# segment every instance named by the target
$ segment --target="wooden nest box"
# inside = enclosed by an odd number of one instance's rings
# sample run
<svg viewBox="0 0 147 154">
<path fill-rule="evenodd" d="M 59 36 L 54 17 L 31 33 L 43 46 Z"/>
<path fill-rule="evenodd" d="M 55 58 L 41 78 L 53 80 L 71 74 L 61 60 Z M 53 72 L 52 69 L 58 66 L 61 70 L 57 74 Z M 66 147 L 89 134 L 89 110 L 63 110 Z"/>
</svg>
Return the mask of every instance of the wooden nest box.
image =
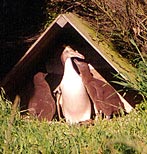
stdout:
<svg viewBox="0 0 147 154">
<path fill-rule="evenodd" d="M 125 99 L 133 106 L 138 102 L 137 98 L 135 101 L 134 93 L 128 91 L 128 94 L 122 90 L 124 90 L 122 86 L 115 84 L 110 81 L 119 80 L 113 77 L 118 74 L 123 78 L 127 80 L 128 79 L 134 79 L 134 68 L 124 59 L 107 44 L 103 41 L 99 40 L 95 31 L 90 27 L 88 23 L 72 13 L 67 14 L 63 14 L 59 15 L 47 29 L 28 50 L 25 54 L 12 69 L 7 75 L 3 81 L 2 84 L 7 94 L 8 94 L 12 100 L 17 93 L 21 96 L 22 104 L 22 108 L 27 108 L 27 102 L 28 97 L 31 97 L 31 91 L 32 79 L 35 73 L 40 71 L 49 73 L 46 79 L 50 85 L 52 91 L 58 84 L 59 84 L 62 78 L 63 72 L 63 67 L 61 63 L 60 57 L 63 50 L 63 46 L 70 45 L 73 49 L 77 50 L 84 55 L 89 62 L 105 80 L 111 84 L 116 90 L 121 91 L 122 96 L 125 93 Z"/>
</svg>

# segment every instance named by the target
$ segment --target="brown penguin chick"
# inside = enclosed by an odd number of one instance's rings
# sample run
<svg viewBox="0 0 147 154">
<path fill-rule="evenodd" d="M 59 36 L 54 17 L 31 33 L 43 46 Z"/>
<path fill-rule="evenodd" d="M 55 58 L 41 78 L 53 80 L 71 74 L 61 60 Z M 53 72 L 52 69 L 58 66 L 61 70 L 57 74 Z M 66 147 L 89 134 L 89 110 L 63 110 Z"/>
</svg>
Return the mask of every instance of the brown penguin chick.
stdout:
<svg viewBox="0 0 147 154">
<path fill-rule="evenodd" d="M 35 116 L 40 120 L 47 119 L 45 120 L 51 121 L 55 113 L 56 107 L 55 102 L 52 96 L 49 85 L 48 84 L 45 79 L 45 78 L 47 74 L 40 72 L 38 72 L 38 73 L 34 75 L 33 84 L 34 82 L 34 91 L 33 95 L 30 100 L 28 105 L 29 113 Z"/>
<path fill-rule="evenodd" d="M 84 56 L 74 50 L 68 46 L 67 46 L 62 53 L 61 58 L 61 60 L 64 66 L 64 72 L 63 77 L 59 86 L 54 92 L 58 91 L 62 94 L 61 95 L 57 97 L 59 98 L 57 102 L 57 109 L 59 109 L 59 104 L 60 104 L 62 111 L 63 114 L 67 122 L 71 123 L 77 123 L 81 121 L 89 120 L 91 116 L 91 104 L 88 95 L 84 86 L 82 80 L 80 76 L 76 71 L 74 67 L 72 62 L 71 57 L 78 57 L 84 59 Z M 59 115 L 60 118 L 60 111 L 58 111 Z"/>
<path fill-rule="evenodd" d="M 76 64 L 79 70 L 80 74 L 82 78 L 82 80 L 91 99 L 94 104 L 94 107 L 96 115 L 100 112 L 104 113 L 105 114 L 107 118 L 109 118 L 114 114 L 118 114 L 120 110 L 120 108 L 124 108 L 123 104 L 118 95 L 112 86 L 105 82 L 101 80 L 99 80 L 93 77 L 90 71 L 88 64 L 82 60 L 78 59 L 74 59 L 74 61 Z"/>
</svg>

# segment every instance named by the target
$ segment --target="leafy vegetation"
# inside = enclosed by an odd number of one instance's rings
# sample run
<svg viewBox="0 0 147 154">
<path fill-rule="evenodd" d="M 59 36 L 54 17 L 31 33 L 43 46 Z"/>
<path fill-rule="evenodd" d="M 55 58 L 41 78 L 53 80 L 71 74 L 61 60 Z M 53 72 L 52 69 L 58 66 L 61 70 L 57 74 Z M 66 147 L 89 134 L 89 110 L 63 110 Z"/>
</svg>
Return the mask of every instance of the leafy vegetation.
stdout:
<svg viewBox="0 0 147 154">
<path fill-rule="evenodd" d="M 137 82 L 133 83 L 130 81 L 127 82 L 126 87 L 131 87 L 135 89 L 142 95 L 144 99 L 147 99 L 147 62 L 140 61 L 137 66 L 136 77 L 136 81 Z"/>
<path fill-rule="evenodd" d="M 114 81 L 114 83 L 116 83 L 128 88 L 131 88 L 137 91 L 138 91 L 138 93 L 142 96 L 144 100 L 147 100 L 147 63 L 146 58 L 145 60 L 141 53 L 134 41 L 132 41 L 132 42 L 137 49 L 139 53 L 140 57 L 139 59 L 142 59 L 140 60 L 137 59 L 138 62 L 136 64 L 136 70 L 135 74 L 136 74 L 135 78 L 136 82 L 131 81 L 131 79 L 127 81 L 120 77 L 119 80 L 120 78 L 120 82 Z"/>
<path fill-rule="evenodd" d="M 4 92 L 2 89 L 0 99 L 0 122 L 1 126 L 0 131 L 0 153 L 6 154 L 13 153 L 21 153 L 23 154 L 27 153 L 31 154 L 50 153 L 77 153 L 82 153 L 115 154 L 121 153 L 124 154 L 145 154 L 147 149 L 147 129 L 146 131 L 147 123 L 147 102 L 145 102 L 136 107 L 137 108 L 127 115 L 123 115 L 117 118 L 115 117 L 111 120 L 103 120 L 99 118 L 93 125 L 80 125 L 78 124 L 74 125 L 70 125 L 62 121 L 61 122 L 55 121 L 55 120 L 49 123 L 46 121 L 39 122 L 37 119 L 32 119 L 28 120 L 21 117 L 19 110 L 16 109 L 15 112 L 11 106 L 13 104 L 4 97 Z"/>
</svg>

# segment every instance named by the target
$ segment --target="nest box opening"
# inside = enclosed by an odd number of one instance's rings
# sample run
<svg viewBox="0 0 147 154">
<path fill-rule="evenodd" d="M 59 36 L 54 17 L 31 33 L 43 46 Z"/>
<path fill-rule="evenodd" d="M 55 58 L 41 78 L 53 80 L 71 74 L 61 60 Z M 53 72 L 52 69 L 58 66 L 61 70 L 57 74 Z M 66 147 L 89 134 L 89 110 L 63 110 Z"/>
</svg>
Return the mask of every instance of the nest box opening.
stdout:
<svg viewBox="0 0 147 154">
<path fill-rule="evenodd" d="M 111 81 L 118 80 L 114 76 L 114 74 L 117 74 L 116 70 L 97 52 L 70 23 L 68 22 L 58 20 L 52 24 L 40 37 L 30 48 L 26 53 L 14 67 L 6 77 L 2 85 L 6 91 L 7 94 L 13 99 L 16 94 L 19 94 L 21 98 L 21 108 L 26 109 L 28 104 L 28 100 L 30 99 L 33 94 L 33 77 L 38 71 L 44 72 L 48 72 L 46 79 L 49 84 L 52 92 L 60 82 L 62 78 L 63 74 L 63 67 L 61 63 L 60 57 L 65 45 L 70 45 L 73 49 L 78 51 L 83 54 L 88 62 L 100 73 L 102 77 L 112 85 L 117 90 L 122 90 L 122 87 L 118 85 L 112 83 Z"/>
</svg>

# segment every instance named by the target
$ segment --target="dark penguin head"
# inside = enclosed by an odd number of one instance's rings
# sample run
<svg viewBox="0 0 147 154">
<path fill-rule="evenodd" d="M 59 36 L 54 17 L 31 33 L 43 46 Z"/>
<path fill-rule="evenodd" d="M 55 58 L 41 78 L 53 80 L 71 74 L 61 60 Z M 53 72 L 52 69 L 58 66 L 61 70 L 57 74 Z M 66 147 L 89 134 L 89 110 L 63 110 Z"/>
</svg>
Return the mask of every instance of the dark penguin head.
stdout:
<svg viewBox="0 0 147 154">
<path fill-rule="evenodd" d="M 64 65 L 67 58 L 76 57 L 83 59 L 86 58 L 84 56 L 77 51 L 74 51 L 70 46 L 66 46 L 61 55 L 61 60 L 63 65 Z"/>
<path fill-rule="evenodd" d="M 90 71 L 88 64 L 85 59 L 78 58 L 74 58 L 73 60 L 77 67 L 81 76 L 84 77 L 81 79 L 85 79 L 85 80 L 90 78 L 93 77 Z"/>
<path fill-rule="evenodd" d="M 36 84 L 35 85 L 43 84 L 41 83 L 44 82 L 45 78 L 47 75 L 47 73 L 39 72 L 38 73 L 34 75 L 34 80 L 32 81 Z"/>
</svg>

